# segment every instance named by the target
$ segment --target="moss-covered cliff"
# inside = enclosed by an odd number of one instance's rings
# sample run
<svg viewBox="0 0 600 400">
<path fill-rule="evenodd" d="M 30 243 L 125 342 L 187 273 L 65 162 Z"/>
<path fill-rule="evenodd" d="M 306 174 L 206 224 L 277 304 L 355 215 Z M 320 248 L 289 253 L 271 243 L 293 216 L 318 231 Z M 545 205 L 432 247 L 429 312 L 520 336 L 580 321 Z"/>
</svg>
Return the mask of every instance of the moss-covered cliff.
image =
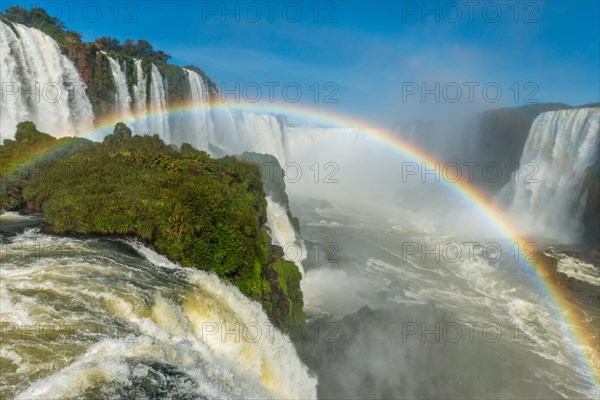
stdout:
<svg viewBox="0 0 600 400">
<path fill-rule="evenodd" d="M 75 138 L 58 139 L 37 131 L 31 122 L 19 123 L 15 139 L 0 146 L 0 163 L 3 167 L 0 204 L 4 209 L 43 212 L 47 231 L 58 234 L 107 235 L 135 236 L 179 264 L 216 273 L 219 277 L 236 285 L 247 296 L 262 303 L 265 310 L 276 325 L 299 339 L 298 330 L 304 327 L 302 296 L 299 286 L 300 274 L 295 264 L 283 260 L 280 248 L 272 248 L 266 225 L 266 204 L 260 169 L 257 165 L 230 157 L 216 159 L 187 145 L 184 152 L 167 145 L 156 136 L 133 136 L 130 129 L 119 123 L 102 144 Z"/>
</svg>

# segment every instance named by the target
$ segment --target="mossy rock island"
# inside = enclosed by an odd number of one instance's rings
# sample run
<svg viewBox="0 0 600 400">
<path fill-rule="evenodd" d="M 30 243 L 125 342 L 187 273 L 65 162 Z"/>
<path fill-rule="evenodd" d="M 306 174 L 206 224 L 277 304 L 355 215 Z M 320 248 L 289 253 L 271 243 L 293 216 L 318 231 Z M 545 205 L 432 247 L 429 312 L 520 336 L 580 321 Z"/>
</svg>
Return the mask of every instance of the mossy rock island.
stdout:
<svg viewBox="0 0 600 400">
<path fill-rule="evenodd" d="M 248 297 L 261 303 L 273 323 L 298 342 L 305 323 L 299 271 L 295 264 L 284 260 L 282 250 L 272 245 L 267 226 L 266 202 L 260 167 L 254 163 L 230 157 L 215 159 L 189 145 L 182 146 L 182 150 L 165 144 L 158 136 L 136 136 L 125 124 L 117 123 L 112 134 L 99 143 L 80 138 L 57 138 L 38 131 L 30 121 L 18 124 L 15 140 L 7 140 L 0 147 L 2 183 L 0 187 L 0 206 L 5 210 L 43 214 L 46 230 L 52 234 L 134 237 L 180 265 L 212 272 L 236 286 Z"/>
</svg>

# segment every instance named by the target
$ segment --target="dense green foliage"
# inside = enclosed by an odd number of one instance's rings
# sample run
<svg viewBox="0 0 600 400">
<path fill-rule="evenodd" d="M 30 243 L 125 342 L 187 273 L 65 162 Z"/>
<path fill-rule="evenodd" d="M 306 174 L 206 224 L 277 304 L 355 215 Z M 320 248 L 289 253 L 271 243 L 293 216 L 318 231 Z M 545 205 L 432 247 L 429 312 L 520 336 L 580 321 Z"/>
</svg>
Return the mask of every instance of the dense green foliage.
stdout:
<svg viewBox="0 0 600 400">
<path fill-rule="evenodd" d="M 8 21 L 34 27 L 46 33 L 54 38 L 57 42 L 62 43 L 66 36 L 74 36 L 81 38 L 79 33 L 72 31 L 67 31 L 65 24 L 58 19 L 50 15 L 42 8 L 33 7 L 29 10 L 16 6 L 11 6 L 5 10 L 4 15 Z"/>
<path fill-rule="evenodd" d="M 50 164 L 56 159 L 88 150 L 94 147 L 93 143 L 85 139 L 77 138 L 65 138 L 57 139 L 48 134 L 37 131 L 33 122 L 22 122 L 17 125 L 17 130 L 15 134 L 15 140 L 6 140 L 0 147 L 0 207 L 6 210 L 16 210 L 25 206 L 22 197 L 22 192 L 25 182 L 29 179 L 39 170 Z"/>
<path fill-rule="evenodd" d="M 143 39 L 139 39 L 136 43 L 133 39 L 125 39 L 122 45 L 118 39 L 105 36 L 100 38 L 96 39 L 95 43 L 105 50 L 123 54 L 133 58 L 141 59 L 150 62 L 165 63 L 172 57 L 162 51 L 163 50 L 155 50 L 149 42 Z"/>
<path fill-rule="evenodd" d="M 168 83 L 167 88 L 167 98 L 172 102 L 181 102 L 191 98 L 191 91 L 187 75 L 183 69 L 177 66 L 170 64 L 165 64 L 164 69 L 164 73 Z"/>
<path fill-rule="evenodd" d="M 300 286 L 301 275 L 297 267 L 292 263 L 287 261 L 279 260 L 270 265 L 273 271 L 274 271 L 277 279 L 277 285 L 274 285 L 271 291 L 271 299 L 270 304 L 274 305 L 272 312 L 276 320 L 282 320 L 287 322 L 287 324 L 293 324 L 297 321 L 303 321 L 305 317 L 302 307 L 297 305 L 302 305 L 303 301 Z M 299 325 L 289 327 L 291 332 L 303 326 Z"/>
<path fill-rule="evenodd" d="M 7 140 L 0 148 L 0 160 L 3 166 L 14 166 L 2 169 L 2 189 L 0 193 L 0 203 L 4 209 L 43 213 L 49 231 L 59 234 L 107 235 L 134 236 L 181 265 L 209 271 L 234 284 L 247 296 L 262 303 L 273 322 L 287 332 L 305 325 L 299 271 L 293 263 L 282 260 L 282 249 L 270 245 L 271 241 L 266 225 L 266 203 L 260 168 L 255 164 L 230 157 L 215 159 L 189 145 L 182 146 L 185 151 L 167 145 L 157 136 L 135 136 L 126 125 L 119 122 L 101 144 L 75 138 L 58 139 L 37 131 L 32 122 L 19 123 L 15 141 Z"/>
<path fill-rule="evenodd" d="M 260 229 L 265 220 L 265 203 L 258 167 L 229 158 L 215 160 L 201 152 L 183 154 L 172 150 L 157 137 L 133 136 L 128 128 L 119 123 L 114 134 L 107 137 L 102 145 L 83 154 L 56 161 L 38 172 L 25 187 L 23 195 L 25 201 L 42 210 L 53 231 L 59 233 L 104 234 L 133 235 L 154 246 L 157 250 L 184 265 L 215 272 L 220 276 L 242 285 L 241 289 L 252 298 L 260 298 L 260 267 L 266 260 L 266 253 L 259 245 Z"/>
</svg>

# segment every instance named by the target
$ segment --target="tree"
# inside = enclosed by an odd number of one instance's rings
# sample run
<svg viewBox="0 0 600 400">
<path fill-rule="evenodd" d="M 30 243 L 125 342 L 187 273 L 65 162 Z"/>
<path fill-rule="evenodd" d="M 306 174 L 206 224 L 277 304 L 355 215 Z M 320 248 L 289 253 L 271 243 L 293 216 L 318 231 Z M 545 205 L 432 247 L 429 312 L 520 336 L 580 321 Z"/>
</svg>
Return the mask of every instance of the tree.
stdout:
<svg viewBox="0 0 600 400">
<path fill-rule="evenodd" d="M 154 54 L 154 50 L 152 45 L 147 41 L 143 39 L 139 39 L 137 42 L 137 49 L 140 53 L 149 57 L 150 57 Z"/>
<path fill-rule="evenodd" d="M 120 43 L 118 39 L 109 37 L 108 36 L 104 36 L 99 38 L 95 41 L 98 46 L 106 50 L 110 50 L 114 51 L 119 49 L 120 47 Z"/>
<path fill-rule="evenodd" d="M 121 122 L 118 122 L 115 126 L 113 133 L 114 134 L 116 138 L 126 140 L 131 139 L 132 135 L 132 131 L 128 126 Z"/>
</svg>

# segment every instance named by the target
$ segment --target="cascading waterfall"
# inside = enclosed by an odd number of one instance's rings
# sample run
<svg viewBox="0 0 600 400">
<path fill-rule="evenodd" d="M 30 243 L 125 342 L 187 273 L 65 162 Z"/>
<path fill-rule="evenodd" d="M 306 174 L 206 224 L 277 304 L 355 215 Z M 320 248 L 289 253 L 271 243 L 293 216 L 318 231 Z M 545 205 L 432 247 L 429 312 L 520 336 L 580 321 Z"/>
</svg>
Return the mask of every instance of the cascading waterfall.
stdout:
<svg viewBox="0 0 600 400">
<path fill-rule="evenodd" d="M 135 108 L 137 115 L 142 116 L 146 114 L 147 110 L 147 77 L 143 69 L 142 61 L 138 59 L 134 59 L 134 61 L 136 72 L 136 82 L 133 88 L 135 103 Z M 134 132 L 138 134 L 148 134 L 149 132 L 148 124 L 146 118 L 140 118 L 135 119 L 134 126 Z"/>
<path fill-rule="evenodd" d="M 144 72 L 141 60 L 134 60 L 137 79 L 133 89 L 134 106 L 132 104 L 123 67 L 118 61 L 108 57 L 113 77 L 117 86 L 116 99 L 121 121 L 128 122 L 136 134 L 158 134 L 165 142 L 179 144 L 187 141 L 199 148 L 211 151 L 209 144 L 227 154 L 240 154 L 245 151 L 273 154 L 283 166 L 288 160 L 297 161 L 295 145 L 309 143 L 314 154 L 314 148 L 325 141 L 332 144 L 331 135 L 338 130 L 307 127 L 292 127 L 273 115 L 244 112 L 223 107 L 211 108 L 207 101 L 207 87 L 201 76 L 194 71 L 186 70 L 190 86 L 191 100 L 196 106 L 190 113 L 190 129 L 172 131 L 170 127 L 164 78 L 155 64 L 150 66 L 150 76 Z M 67 99 L 64 95 L 58 103 L 25 101 L 15 96 L 7 96 L 7 102 L 2 102 L 2 133 L 6 137 L 12 137 L 16 123 L 30 119 L 42 130 L 58 136 L 90 131 L 93 118 L 91 105 L 83 89 L 83 83 L 72 63 L 61 54 L 55 41 L 38 30 L 15 24 L 20 37 L 15 34 L 7 24 L 0 23 L 2 54 L 2 76 L 18 83 L 44 81 L 60 81 L 65 89 L 68 82 L 60 80 L 66 76 L 70 82 L 77 82 L 81 88 L 81 96 Z M 142 117 L 131 120 L 133 112 Z M 353 137 L 345 132 L 341 136 Z M 74 128 L 86 125 L 81 129 Z"/>
<path fill-rule="evenodd" d="M 272 200 L 271 196 L 267 196 L 267 224 L 270 229 L 273 243 L 283 248 L 284 252 L 284 258 L 289 261 L 293 261 L 298 267 L 301 273 L 305 274 L 301 262 L 306 258 L 307 252 L 304 242 L 297 236 L 287 214 L 287 210 L 280 204 Z"/>
<path fill-rule="evenodd" d="M 131 96 L 127 82 L 125 69 L 127 64 L 122 67 L 120 63 L 104 53 L 107 57 L 111 67 L 111 71 L 116 87 L 116 92 L 115 101 L 120 120 L 130 126 L 135 134 L 145 135 L 154 133 L 158 133 L 163 137 L 164 128 L 161 130 L 160 126 L 164 126 L 162 119 L 155 131 L 151 133 L 148 122 L 148 118 L 144 118 L 148 113 L 147 78 L 142 65 L 142 61 L 138 59 L 134 59 L 134 64 L 136 79 L 132 89 L 133 97 Z M 159 87 L 157 91 L 156 99 L 164 99 L 164 95 Z M 164 107 L 166 107 L 166 100 L 164 101 L 158 101 L 159 107 L 164 113 Z M 159 118 L 163 118 L 162 114 Z"/>
<path fill-rule="evenodd" d="M 29 114 L 28 107 L 21 100 L 20 96 L 5 94 L 5 82 L 21 85 L 22 81 L 18 68 L 18 60 L 24 60 L 23 49 L 17 37 L 8 26 L 0 21 L 0 55 L 2 55 L 0 62 L 0 75 L 2 79 L 2 88 L 2 101 L 0 104 L 0 139 L 9 138 L 14 134 L 15 128 L 18 122 L 26 120 Z M 14 50 L 11 49 L 12 42 Z M 14 53 L 11 58 L 11 52 Z M 29 71 L 23 71 L 24 74 Z"/>
<path fill-rule="evenodd" d="M 152 115 L 149 119 L 149 123 L 151 134 L 158 134 L 166 143 L 171 143 L 167 106 L 166 93 L 163 78 L 160 72 L 156 66 L 152 63 L 151 70 L 150 101 L 149 113 Z"/>
<path fill-rule="evenodd" d="M 211 121 L 208 142 L 218 147 L 228 154 L 240 154 L 247 151 L 270 154 L 276 157 L 282 165 L 286 162 L 284 146 L 284 132 L 286 125 L 281 123 L 275 116 L 267 114 L 261 114 L 237 111 L 225 107 L 221 107 L 210 111 Z"/>
<path fill-rule="evenodd" d="M 293 343 L 271 324 L 259 304 L 249 300 L 236 288 L 222 282 L 215 276 L 190 268 L 181 268 L 135 241 L 125 245 L 119 241 L 52 237 L 30 230 L 1 245 L 0 294 L 3 303 L 0 312 L 3 330 L 0 352 L 4 372 L 0 376 L 0 397 L 24 399 L 109 398 L 296 398 L 307 399 L 316 398 L 316 383 L 298 357 Z"/>
<path fill-rule="evenodd" d="M 115 108 L 117 111 L 121 120 L 129 125 L 133 119 L 130 106 L 132 101 L 129 91 L 125 72 L 121 66 L 120 63 L 103 52 L 103 53 L 108 59 L 116 88 L 115 95 Z"/>
<path fill-rule="evenodd" d="M 580 199 L 585 200 L 586 196 L 582 196 L 582 186 L 586 169 L 592 165 L 599 156 L 600 136 L 600 108 L 584 108 L 543 113 L 535 119 L 526 142 L 520 162 L 521 175 L 514 175 L 510 183 L 505 186 L 500 195 L 504 199 L 508 199 L 510 213 L 515 216 L 517 223 L 525 229 L 551 238 L 569 242 L 578 242 L 582 233 L 582 224 L 580 216 L 585 204 L 580 204 Z M 528 166 L 525 174 L 523 166 Z"/>
<path fill-rule="evenodd" d="M 208 133 L 212 131 L 212 123 L 209 115 L 208 92 L 204 79 L 195 71 L 184 69 L 185 73 L 187 74 L 191 92 L 192 101 L 194 105 L 194 109 L 191 114 L 189 130 L 181 140 L 182 142 L 186 141 L 199 149 L 208 150 Z"/>
<path fill-rule="evenodd" d="M 13 138 L 17 122 L 32 120 L 39 129 L 59 137 L 88 131 L 91 127 L 94 116 L 91 104 L 85 91 L 86 87 L 73 64 L 66 56 L 62 55 L 56 42 L 50 37 L 37 29 L 13 23 L 16 34 L 7 23 L 0 22 L 0 35 L 2 90 L 3 99 L 0 105 L 0 138 Z"/>
</svg>

